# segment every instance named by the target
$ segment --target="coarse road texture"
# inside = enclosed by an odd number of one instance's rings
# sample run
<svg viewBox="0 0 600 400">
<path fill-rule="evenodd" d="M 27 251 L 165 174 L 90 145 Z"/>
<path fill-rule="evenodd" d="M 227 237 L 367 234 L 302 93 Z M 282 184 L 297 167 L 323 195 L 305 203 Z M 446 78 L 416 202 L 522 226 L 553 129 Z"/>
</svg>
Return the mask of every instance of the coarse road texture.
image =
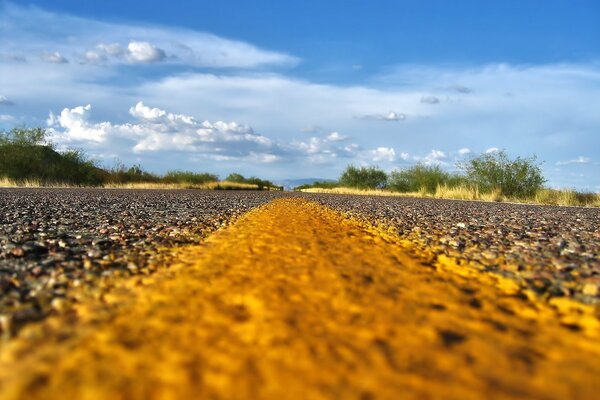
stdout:
<svg viewBox="0 0 600 400">
<path fill-rule="evenodd" d="M 497 398 L 594 399 L 600 391 L 600 327 L 591 307 L 565 298 L 553 304 L 538 300 L 533 291 L 520 291 L 511 280 L 449 262 L 428 263 L 419 260 L 417 250 L 402 246 L 395 235 L 302 199 L 278 199 L 243 216 L 235 224 L 210 236 L 204 244 L 181 248 L 175 265 L 147 277 L 132 277 L 123 281 L 99 301 L 81 301 L 73 315 L 58 315 L 27 327 L 0 352 L 0 399 L 184 399 L 201 398 L 260 399 L 357 399 L 442 398 L 446 399 Z"/>
</svg>

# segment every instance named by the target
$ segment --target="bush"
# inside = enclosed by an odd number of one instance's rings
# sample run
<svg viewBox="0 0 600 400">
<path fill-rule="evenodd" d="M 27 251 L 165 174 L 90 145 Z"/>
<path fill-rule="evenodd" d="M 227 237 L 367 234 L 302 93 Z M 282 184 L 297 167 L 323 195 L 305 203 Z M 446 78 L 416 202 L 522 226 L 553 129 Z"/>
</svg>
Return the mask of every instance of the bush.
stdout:
<svg viewBox="0 0 600 400">
<path fill-rule="evenodd" d="M 260 190 L 274 188 L 278 189 L 282 189 L 282 188 L 275 186 L 271 181 L 265 180 L 255 177 L 246 178 L 242 175 L 238 173 L 230 173 L 225 179 L 225 181 L 239 183 L 253 184 L 257 186 Z"/>
<path fill-rule="evenodd" d="M 120 160 L 115 160 L 113 167 L 107 172 L 107 176 L 105 179 L 107 183 L 115 184 L 136 183 L 155 183 L 160 182 L 160 177 L 156 175 L 146 171 L 138 164 L 131 167 L 126 167 Z"/>
<path fill-rule="evenodd" d="M 99 185 L 103 182 L 106 172 L 96 166 L 95 162 L 88 159 L 81 150 L 70 150 L 58 153 L 46 139 L 46 131 L 41 128 L 15 128 L 7 132 L 0 132 L 0 176 L 19 182 L 30 180 L 38 180 L 43 183 L 62 183 L 80 185 Z"/>
<path fill-rule="evenodd" d="M 316 181 L 312 183 L 300 185 L 294 188 L 294 191 L 300 191 L 304 189 L 315 188 L 319 188 L 332 189 L 340 186 L 340 183 L 337 181 Z"/>
<path fill-rule="evenodd" d="M 502 151 L 483 154 L 472 159 L 465 163 L 459 165 L 464 171 L 469 181 L 478 186 L 482 192 L 489 192 L 495 190 L 499 190 L 503 196 L 519 197 L 523 198 L 532 196 L 543 187 L 544 182 L 546 181 L 542 174 L 540 166 L 536 161 L 536 157 L 523 158 L 518 157 L 512 161 L 503 149 Z"/>
<path fill-rule="evenodd" d="M 419 163 L 412 167 L 397 171 L 392 171 L 389 176 L 388 181 L 388 187 L 392 190 L 402 192 L 415 192 L 419 191 L 433 194 L 438 186 L 446 185 L 449 186 L 458 186 L 461 182 L 461 178 L 442 170 L 439 165 L 429 166 Z"/>
<path fill-rule="evenodd" d="M 218 181 L 218 176 L 214 174 L 206 173 L 196 173 L 188 171 L 172 170 L 167 172 L 163 178 L 164 183 L 180 183 L 197 184 L 201 184 Z"/>
<path fill-rule="evenodd" d="M 342 174 L 339 180 L 340 186 L 362 189 L 371 189 L 384 188 L 387 183 L 387 174 L 382 170 L 377 167 L 362 167 L 358 168 L 354 166 L 349 165 Z"/>
</svg>

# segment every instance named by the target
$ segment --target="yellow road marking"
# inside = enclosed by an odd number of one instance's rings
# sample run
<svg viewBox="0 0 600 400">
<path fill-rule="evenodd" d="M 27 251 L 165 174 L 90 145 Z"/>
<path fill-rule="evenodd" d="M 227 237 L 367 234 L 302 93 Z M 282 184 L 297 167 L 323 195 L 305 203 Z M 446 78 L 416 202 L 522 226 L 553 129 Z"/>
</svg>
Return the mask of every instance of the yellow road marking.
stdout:
<svg viewBox="0 0 600 400">
<path fill-rule="evenodd" d="M 486 276 L 443 260 L 435 266 L 411 256 L 394 238 L 373 227 L 341 216 L 321 206 L 298 199 L 280 199 L 247 214 L 234 225 L 210 237 L 204 245 L 184 248 L 176 264 L 149 277 L 126 280 L 99 303 L 89 299 L 78 306 L 76 315 L 61 315 L 26 329 L 0 351 L 0 399 L 185 399 L 208 398 L 255 399 L 369 399 L 430 398 L 461 399 L 496 398 L 593 399 L 600 391 L 600 334 L 597 318 L 586 309 L 568 306 L 559 311 Z"/>
</svg>

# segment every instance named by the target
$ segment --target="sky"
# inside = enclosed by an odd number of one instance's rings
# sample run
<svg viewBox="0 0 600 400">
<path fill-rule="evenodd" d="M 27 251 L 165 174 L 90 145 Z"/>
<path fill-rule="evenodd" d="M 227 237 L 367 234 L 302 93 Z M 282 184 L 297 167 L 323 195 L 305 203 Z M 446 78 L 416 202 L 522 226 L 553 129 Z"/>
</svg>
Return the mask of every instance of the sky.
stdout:
<svg viewBox="0 0 600 400">
<path fill-rule="evenodd" d="M 419 162 L 455 171 L 458 163 L 483 153 L 505 149 L 510 156 L 537 156 L 550 187 L 600 191 L 600 1 L 562 1 L 430 1 L 352 1 L 148 1 L 90 2 L 63 0 L 0 2 L 0 128 L 43 125 L 60 148 L 79 148 L 109 168 L 117 159 L 127 164 L 139 163 L 152 172 L 182 169 L 226 175 L 231 171 L 276 180 L 291 178 L 337 178 L 346 165 L 376 165 L 387 171 L 409 167 Z"/>
</svg>

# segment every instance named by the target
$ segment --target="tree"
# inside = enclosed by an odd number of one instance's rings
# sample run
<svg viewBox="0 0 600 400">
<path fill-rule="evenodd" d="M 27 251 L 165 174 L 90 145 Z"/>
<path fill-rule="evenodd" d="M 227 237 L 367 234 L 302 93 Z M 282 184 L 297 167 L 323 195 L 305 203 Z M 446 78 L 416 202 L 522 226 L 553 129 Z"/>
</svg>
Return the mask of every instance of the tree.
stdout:
<svg viewBox="0 0 600 400">
<path fill-rule="evenodd" d="M 372 166 L 370 167 L 356 167 L 352 165 L 349 165 L 342 174 L 339 180 L 341 186 L 350 187 L 361 189 L 368 189 L 385 188 L 387 181 L 387 174 L 382 170 L 377 167 Z"/>
<path fill-rule="evenodd" d="M 536 156 L 526 158 L 518 157 L 514 159 L 510 159 L 504 149 L 502 151 L 487 153 L 480 155 L 464 163 L 458 165 L 466 174 L 468 179 L 479 187 L 481 191 L 486 191 L 499 190 L 504 196 L 525 197 L 532 196 L 542 187 L 546 180 L 543 176 L 541 169 L 541 163 L 538 163 Z"/>
</svg>

